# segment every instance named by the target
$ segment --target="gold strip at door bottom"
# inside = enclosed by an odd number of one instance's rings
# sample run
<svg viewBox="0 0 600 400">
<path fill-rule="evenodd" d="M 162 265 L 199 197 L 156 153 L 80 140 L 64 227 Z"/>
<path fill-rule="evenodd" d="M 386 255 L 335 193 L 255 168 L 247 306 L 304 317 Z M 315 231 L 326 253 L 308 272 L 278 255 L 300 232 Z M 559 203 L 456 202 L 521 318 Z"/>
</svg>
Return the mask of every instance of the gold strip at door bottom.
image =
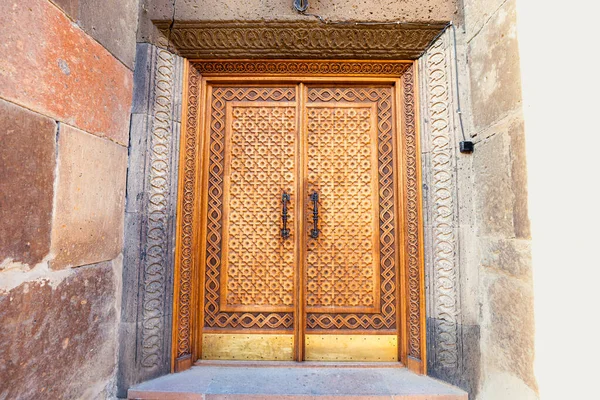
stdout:
<svg viewBox="0 0 600 400">
<path fill-rule="evenodd" d="M 294 358 L 294 335 L 276 334 L 203 334 L 202 345 L 202 359 L 207 360 L 258 360 L 281 361 L 292 361 Z"/>
<path fill-rule="evenodd" d="M 321 335 L 307 334 L 305 338 L 305 359 L 308 361 L 376 361 L 383 362 L 398 361 L 398 343 L 396 335 Z"/>
</svg>

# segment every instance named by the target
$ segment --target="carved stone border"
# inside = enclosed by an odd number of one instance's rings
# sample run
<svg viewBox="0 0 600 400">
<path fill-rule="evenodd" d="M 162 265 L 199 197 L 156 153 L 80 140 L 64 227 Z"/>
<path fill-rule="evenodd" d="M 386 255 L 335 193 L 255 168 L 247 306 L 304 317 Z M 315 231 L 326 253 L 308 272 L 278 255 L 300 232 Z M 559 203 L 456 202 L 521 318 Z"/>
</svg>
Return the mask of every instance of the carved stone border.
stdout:
<svg viewBox="0 0 600 400">
<path fill-rule="evenodd" d="M 199 189 L 197 184 L 199 144 L 201 140 L 198 136 L 198 100 L 202 95 L 198 84 L 200 76 L 199 71 L 204 63 L 227 63 L 227 61 L 197 61 L 188 64 L 187 108 L 182 139 L 182 177 L 179 194 L 178 241 L 175 288 L 174 343 L 174 371 L 181 371 L 190 367 L 197 355 L 195 332 L 195 326 L 201 318 L 196 308 L 198 290 L 193 290 L 193 280 L 198 281 L 200 262 L 195 260 L 197 255 L 193 251 L 195 232 L 199 219 Z M 406 302 L 403 306 L 402 320 L 405 325 L 405 352 L 401 354 L 402 361 L 411 369 L 420 373 L 425 372 L 425 334 L 423 294 L 423 276 L 420 174 L 416 92 L 416 64 L 404 61 L 403 74 L 390 74 L 389 77 L 400 78 L 399 88 L 401 97 L 398 111 L 402 113 L 401 128 L 403 185 L 406 189 L 406 200 L 403 211 L 403 230 L 407 235 L 404 242 L 405 267 L 399 272 L 405 276 L 402 280 L 405 286 Z M 320 69 L 315 74 L 324 76 Z M 289 66 L 295 62 L 289 62 L 284 64 Z M 218 71 L 227 69 L 218 67 Z"/>
<path fill-rule="evenodd" d="M 289 21 L 285 22 L 265 21 L 248 22 L 230 21 L 213 22 L 178 22 L 171 26 L 170 22 L 154 22 L 162 34 L 170 39 L 170 45 L 178 51 L 181 56 L 192 59 L 216 59 L 220 58 L 239 59 L 249 58 L 338 59 L 363 59 L 398 60 L 415 59 L 422 55 L 428 46 L 447 24 L 443 23 L 415 24 L 340 24 L 332 23 L 326 24 L 316 21 Z"/>
<path fill-rule="evenodd" d="M 456 383 L 462 372 L 462 345 L 460 327 L 460 304 L 458 256 L 458 216 L 457 203 L 455 122 L 453 117 L 455 105 L 452 88 L 454 70 L 449 31 L 436 41 L 420 61 L 421 77 L 421 93 L 425 93 L 421 104 L 422 116 L 422 143 L 424 199 L 425 253 L 427 290 L 428 344 L 428 369 L 432 375 Z"/>
<path fill-rule="evenodd" d="M 171 342 L 173 283 L 178 162 L 183 60 L 166 50 L 147 44 L 139 44 L 137 49 L 134 92 L 132 108 L 129 151 L 123 275 L 123 299 L 121 317 L 119 372 L 117 377 L 118 395 L 126 398 L 126 390 L 133 384 L 168 373 L 171 366 L 170 348 Z"/>
</svg>

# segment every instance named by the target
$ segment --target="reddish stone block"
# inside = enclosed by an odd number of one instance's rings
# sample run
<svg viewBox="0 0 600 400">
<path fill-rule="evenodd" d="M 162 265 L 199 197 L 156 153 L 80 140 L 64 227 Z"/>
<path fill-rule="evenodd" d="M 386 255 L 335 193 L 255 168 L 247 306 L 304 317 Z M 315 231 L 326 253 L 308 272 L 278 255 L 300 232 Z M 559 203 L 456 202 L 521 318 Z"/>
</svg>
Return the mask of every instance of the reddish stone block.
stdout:
<svg viewBox="0 0 600 400">
<path fill-rule="evenodd" d="M 0 399 L 85 399 L 108 398 L 108 393 L 101 394 L 112 376 L 115 366 L 117 343 L 117 311 L 115 307 L 117 293 L 112 263 L 108 262 L 78 269 L 60 283 L 43 281 L 27 282 L 0 296 L 0 320 L 2 324 L 0 331 Z"/>
<path fill-rule="evenodd" d="M 104 136 L 123 144 L 127 144 L 133 80 L 132 72 L 105 49 L 69 20 L 62 11 L 46 0 L 10 0 L 0 2 L 0 55 L 0 97 L 4 98 L 97 135 Z"/>
<path fill-rule="evenodd" d="M 51 119 L 13 104 L 0 100 L 0 262 L 8 258 L 25 264 L 34 265 L 41 261 L 49 252 L 53 196 L 55 157 L 56 123 Z"/>
<path fill-rule="evenodd" d="M 58 145 L 58 169 L 51 239 L 51 268 L 56 269 L 85 265 L 113 259 L 121 252 L 123 243 L 124 205 L 127 162 L 127 149 L 106 139 L 96 137 L 80 130 L 61 124 Z"/>
</svg>

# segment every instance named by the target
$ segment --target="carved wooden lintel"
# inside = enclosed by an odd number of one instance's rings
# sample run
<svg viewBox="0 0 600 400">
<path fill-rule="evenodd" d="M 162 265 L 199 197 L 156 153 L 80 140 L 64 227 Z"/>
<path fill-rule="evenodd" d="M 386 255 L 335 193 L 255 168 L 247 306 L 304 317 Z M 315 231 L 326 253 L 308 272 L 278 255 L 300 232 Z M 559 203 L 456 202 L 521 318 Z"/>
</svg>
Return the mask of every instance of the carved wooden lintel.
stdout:
<svg viewBox="0 0 600 400">
<path fill-rule="evenodd" d="M 256 21 L 178 22 L 171 27 L 170 21 L 153 21 L 164 36 L 169 38 L 170 44 L 181 56 L 193 59 L 224 58 L 235 59 L 252 58 L 305 59 L 373 59 L 388 60 L 417 59 L 445 27 L 446 23 L 410 24 L 394 24 L 328 23 L 299 21 L 277 22 Z"/>
</svg>

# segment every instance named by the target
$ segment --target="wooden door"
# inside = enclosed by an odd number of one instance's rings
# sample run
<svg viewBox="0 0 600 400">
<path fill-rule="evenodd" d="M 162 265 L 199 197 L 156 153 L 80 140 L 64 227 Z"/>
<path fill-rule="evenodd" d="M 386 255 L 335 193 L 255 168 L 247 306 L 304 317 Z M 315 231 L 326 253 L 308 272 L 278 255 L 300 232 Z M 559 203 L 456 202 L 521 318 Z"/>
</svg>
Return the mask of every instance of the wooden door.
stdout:
<svg viewBox="0 0 600 400">
<path fill-rule="evenodd" d="M 308 86 L 306 93 L 305 121 L 306 163 L 308 196 L 318 194 L 317 213 L 306 216 L 311 230 L 316 220 L 319 232 L 307 232 L 305 279 L 306 307 L 305 360 L 348 361 L 397 361 L 398 357 L 396 316 L 397 310 L 397 271 L 395 231 L 394 146 L 391 87 L 346 87 Z"/>
<path fill-rule="evenodd" d="M 352 86 L 306 84 L 300 83 L 287 85 L 209 85 L 205 116 L 207 169 L 203 180 L 207 192 L 201 239 L 204 243 L 202 359 L 255 360 L 398 361 L 397 291 L 398 267 L 396 248 L 396 204 L 394 184 L 394 146 L 393 87 L 384 85 Z"/>
</svg>

